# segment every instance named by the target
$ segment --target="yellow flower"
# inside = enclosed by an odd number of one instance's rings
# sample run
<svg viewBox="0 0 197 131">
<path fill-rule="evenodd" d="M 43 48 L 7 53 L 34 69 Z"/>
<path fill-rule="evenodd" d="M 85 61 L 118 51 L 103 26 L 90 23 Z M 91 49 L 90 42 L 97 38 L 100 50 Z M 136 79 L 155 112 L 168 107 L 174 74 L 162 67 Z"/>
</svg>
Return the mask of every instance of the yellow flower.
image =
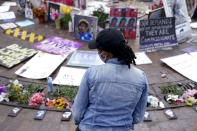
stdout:
<svg viewBox="0 0 197 131">
<path fill-rule="evenodd" d="M 13 85 L 13 88 L 18 89 L 19 89 L 19 85 Z"/>
<path fill-rule="evenodd" d="M 65 14 L 69 14 L 72 10 L 72 8 L 67 6 L 62 5 L 60 8 L 61 12 Z"/>
<path fill-rule="evenodd" d="M 60 98 L 59 98 L 55 101 L 55 105 L 54 103 L 55 107 L 57 107 L 57 109 L 63 109 L 65 105 L 63 102 L 64 101 Z"/>
<path fill-rule="evenodd" d="M 194 98 L 193 97 L 189 97 L 186 101 L 186 105 L 191 106 L 196 103 Z"/>
</svg>

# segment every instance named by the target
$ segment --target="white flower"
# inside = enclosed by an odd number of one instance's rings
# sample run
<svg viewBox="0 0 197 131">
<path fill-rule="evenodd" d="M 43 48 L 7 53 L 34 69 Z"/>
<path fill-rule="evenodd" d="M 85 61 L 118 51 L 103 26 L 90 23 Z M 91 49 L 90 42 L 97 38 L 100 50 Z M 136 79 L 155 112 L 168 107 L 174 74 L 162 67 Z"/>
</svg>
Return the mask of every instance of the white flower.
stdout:
<svg viewBox="0 0 197 131">
<path fill-rule="evenodd" d="M 9 102 L 8 95 L 7 93 L 1 93 L 0 98 L 0 102 L 1 102 L 5 100 L 7 102 Z"/>
</svg>

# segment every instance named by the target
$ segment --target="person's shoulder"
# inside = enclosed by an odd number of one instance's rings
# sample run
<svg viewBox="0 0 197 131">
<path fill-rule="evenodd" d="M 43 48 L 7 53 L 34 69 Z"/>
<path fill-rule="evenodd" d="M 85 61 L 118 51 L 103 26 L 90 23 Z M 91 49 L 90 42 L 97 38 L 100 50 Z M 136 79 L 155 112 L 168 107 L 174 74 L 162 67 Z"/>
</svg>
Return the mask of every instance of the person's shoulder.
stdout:
<svg viewBox="0 0 197 131">
<path fill-rule="evenodd" d="M 136 72 L 141 75 L 145 75 L 145 72 L 142 70 L 138 68 L 133 65 L 130 67 Z"/>
</svg>

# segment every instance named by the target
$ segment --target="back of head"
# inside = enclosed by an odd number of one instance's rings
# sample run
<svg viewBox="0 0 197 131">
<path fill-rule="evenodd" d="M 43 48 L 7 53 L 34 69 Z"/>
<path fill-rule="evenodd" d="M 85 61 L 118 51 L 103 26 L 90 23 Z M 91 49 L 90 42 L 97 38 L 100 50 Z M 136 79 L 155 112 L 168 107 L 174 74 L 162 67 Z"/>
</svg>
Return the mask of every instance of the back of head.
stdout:
<svg viewBox="0 0 197 131">
<path fill-rule="evenodd" d="M 112 29 L 108 28 L 110 29 L 105 29 L 98 34 L 96 40 L 90 41 L 88 46 L 89 46 L 90 49 L 97 49 L 108 52 L 112 53 L 112 54 L 114 58 L 118 58 L 119 61 L 124 61 L 124 63 L 128 65 L 129 69 L 130 68 L 130 64 L 135 64 L 135 60 L 134 59 L 136 58 L 134 53 L 132 49 L 128 46 L 126 41 L 121 31 L 114 29 Z"/>
</svg>

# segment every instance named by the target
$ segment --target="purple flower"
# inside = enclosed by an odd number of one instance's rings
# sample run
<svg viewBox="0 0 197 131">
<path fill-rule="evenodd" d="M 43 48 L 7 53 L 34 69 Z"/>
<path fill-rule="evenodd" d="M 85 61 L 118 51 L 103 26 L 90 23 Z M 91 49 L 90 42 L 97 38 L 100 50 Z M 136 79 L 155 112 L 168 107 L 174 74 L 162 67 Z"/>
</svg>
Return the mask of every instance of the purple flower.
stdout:
<svg viewBox="0 0 197 131">
<path fill-rule="evenodd" d="M 2 92 L 3 94 L 6 90 L 6 86 L 2 86 L 1 88 L 0 86 L 0 96 Z"/>
</svg>

